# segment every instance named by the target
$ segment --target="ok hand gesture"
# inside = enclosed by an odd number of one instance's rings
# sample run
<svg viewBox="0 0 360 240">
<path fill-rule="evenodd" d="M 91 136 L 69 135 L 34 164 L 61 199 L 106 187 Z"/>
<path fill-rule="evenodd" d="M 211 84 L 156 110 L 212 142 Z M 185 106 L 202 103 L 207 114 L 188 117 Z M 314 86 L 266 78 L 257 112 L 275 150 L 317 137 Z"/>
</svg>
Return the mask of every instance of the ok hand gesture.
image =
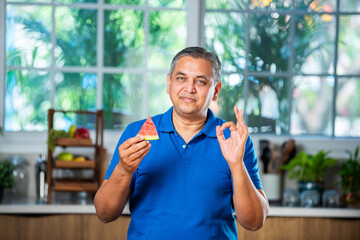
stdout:
<svg viewBox="0 0 360 240">
<path fill-rule="evenodd" d="M 221 150 L 224 157 L 228 163 L 230 168 L 237 166 L 242 163 L 244 155 L 245 150 L 245 146 L 248 135 L 248 129 L 244 122 L 243 115 L 243 111 L 238 109 L 235 105 L 234 110 L 237 121 L 236 125 L 232 122 L 226 122 L 221 126 L 217 126 L 216 131 L 217 138 L 220 145 Z M 223 132 L 228 127 L 231 132 L 231 136 L 227 139 L 225 139 Z"/>
</svg>

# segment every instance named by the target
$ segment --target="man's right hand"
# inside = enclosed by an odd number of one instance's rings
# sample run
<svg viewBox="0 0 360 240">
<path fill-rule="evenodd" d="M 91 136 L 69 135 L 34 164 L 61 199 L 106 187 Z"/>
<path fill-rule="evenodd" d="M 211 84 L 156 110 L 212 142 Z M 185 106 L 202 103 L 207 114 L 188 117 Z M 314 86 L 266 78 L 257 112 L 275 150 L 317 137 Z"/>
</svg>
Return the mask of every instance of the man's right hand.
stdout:
<svg viewBox="0 0 360 240">
<path fill-rule="evenodd" d="M 126 174 L 132 174 L 135 172 L 139 165 L 141 161 L 150 150 L 151 145 L 149 141 L 143 141 L 144 137 L 140 135 L 137 135 L 136 137 L 130 138 L 121 144 L 118 149 L 119 151 L 119 155 L 120 159 L 118 164 L 119 170 Z"/>
</svg>

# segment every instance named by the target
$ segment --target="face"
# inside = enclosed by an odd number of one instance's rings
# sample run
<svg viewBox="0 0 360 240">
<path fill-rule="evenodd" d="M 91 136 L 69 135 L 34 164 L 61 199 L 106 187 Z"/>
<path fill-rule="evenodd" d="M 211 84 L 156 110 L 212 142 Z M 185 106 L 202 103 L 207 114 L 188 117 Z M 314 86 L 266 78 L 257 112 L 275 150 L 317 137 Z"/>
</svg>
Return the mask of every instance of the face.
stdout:
<svg viewBox="0 0 360 240">
<path fill-rule="evenodd" d="M 221 89 L 221 82 L 215 83 L 212 74 L 212 65 L 210 61 L 199 58 L 193 58 L 189 56 L 184 56 L 179 59 L 176 65 L 172 77 L 168 73 L 167 82 L 167 93 L 169 94 L 174 107 L 175 112 L 184 116 L 206 116 L 208 107 L 212 101 L 216 101 Z"/>
</svg>

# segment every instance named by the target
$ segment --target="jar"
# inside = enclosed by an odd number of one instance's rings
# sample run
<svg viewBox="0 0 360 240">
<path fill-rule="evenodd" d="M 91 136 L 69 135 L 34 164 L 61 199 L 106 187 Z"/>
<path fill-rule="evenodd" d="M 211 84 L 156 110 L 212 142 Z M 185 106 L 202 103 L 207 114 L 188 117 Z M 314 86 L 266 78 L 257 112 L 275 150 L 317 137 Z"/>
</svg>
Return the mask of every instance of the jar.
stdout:
<svg viewBox="0 0 360 240">
<path fill-rule="evenodd" d="M 15 183 L 11 191 L 14 197 L 25 197 L 27 196 L 28 182 L 28 175 L 26 167 L 27 163 L 26 159 L 22 156 L 14 155 L 15 156 L 11 156 L 7 157 L 7 160 L 11 162 L 14 166 L 14 170 L 13 173 L 15 177 Z"/>
</svg>

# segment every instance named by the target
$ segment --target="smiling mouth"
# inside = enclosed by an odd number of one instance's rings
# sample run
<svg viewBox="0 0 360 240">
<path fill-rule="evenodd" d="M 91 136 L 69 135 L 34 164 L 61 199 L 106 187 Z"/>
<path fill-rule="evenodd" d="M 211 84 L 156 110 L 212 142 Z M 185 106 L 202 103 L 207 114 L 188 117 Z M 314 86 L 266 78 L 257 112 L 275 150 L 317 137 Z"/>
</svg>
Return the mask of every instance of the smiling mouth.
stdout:
<svg viewBox="0 0 360 240">
<path fill-rule="evenodd" d="M 197 101 L 193 98 L 185 97 L 179 97 L 185 102 L 194 102 Z"/>
</svg>

